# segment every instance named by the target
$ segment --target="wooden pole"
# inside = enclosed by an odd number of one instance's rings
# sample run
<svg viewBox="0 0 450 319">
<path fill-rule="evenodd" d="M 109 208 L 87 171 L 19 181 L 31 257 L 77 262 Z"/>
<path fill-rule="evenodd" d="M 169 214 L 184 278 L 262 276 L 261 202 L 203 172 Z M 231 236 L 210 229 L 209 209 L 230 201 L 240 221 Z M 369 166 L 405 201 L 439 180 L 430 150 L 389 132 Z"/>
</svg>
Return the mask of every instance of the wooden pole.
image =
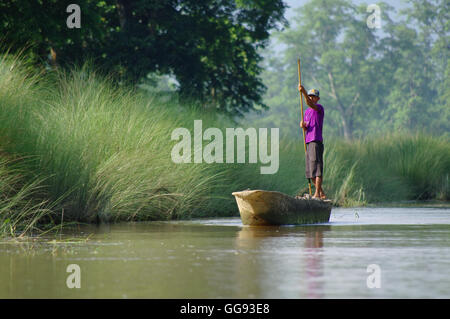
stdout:
<svg viewBox="0 0 450 319">
<path fill-rule="evenodd" d="M 303 121 L 303 97 L 301 92 L 299 92 L 300 94 L 301 115 L 301 121 Z M 301 74 L 300 59 L 298 59 L 298 71 L 299 85 L 301 85 Z M 307 152 L 305 136 L 305 130 L 302 128 L 301 127 L 303 134 L 303 138 L 305 153 L 305 162 L 306 160 L 306 152 Z M 312 195 L 311 184 L 311 180 L 308 178 L 309 193 L 311 197 Z"/>
</svg>

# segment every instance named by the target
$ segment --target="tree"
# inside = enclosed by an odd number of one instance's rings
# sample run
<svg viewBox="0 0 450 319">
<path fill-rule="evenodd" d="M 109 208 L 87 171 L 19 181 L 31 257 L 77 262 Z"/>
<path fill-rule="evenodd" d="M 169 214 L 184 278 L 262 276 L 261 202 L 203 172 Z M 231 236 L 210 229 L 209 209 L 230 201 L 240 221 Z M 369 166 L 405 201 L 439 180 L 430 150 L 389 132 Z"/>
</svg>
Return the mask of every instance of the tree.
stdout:
<svg viewBox="0 0 450 319">
<path fill-rule="evenodd" d="M 419 47 L 426 60 L 426 70 L 428 71 L 427 86 L 429 87 L 428 92 L 427 99 L 424 103 L 429 110 L 430 114 L 431 131 L 436 133 L 443 132 L 450 132 L 450 66 L 449 62 L 450 56 L 450 2 L 447 0 L 409 0 L 410 7 L 404 11 L 409 23 L 418 29 L 417 37 L 418 41 L 416 51 Z M 432 107 L 429 103 L 433 103 Z"/>
<path fill-rule="evenodd" d="M 355 6 L 347 1 L 335 0 L 313 0 L 300 8 L 291 22 L 292 28 L 275 36 L 286 47 L 281 53 L 265 52 L 267 56 L 263 77 L 268 90 L 264 101 L 271 108 L 261 116 L 260 122 L 286 129 L 286 122 L 299 114 L 299 100 L 297 87 L 297 58 L 301 57 L 303 82 L 306 88 L 317 87 L 321 92 L 321 99 L 326 111 L 325 135 L 343 135 L 346 139 L 395 130 L 412 131 L 423 130 L 439 134 L 449 132 L 450 98 L 450 69 L 448 65 L 449 41 L 449 2 L 444 0 L 413 0 L 410 7 L 393 21 L 388 14 L 396 14 L 393 8 L 384 3 L 380 3 L 382 18 L 382 30 L 370 29 L 366 23 L 367 16 L 366 6 Z M 289 129 L 292 136 L 301 134 L 297 125 Z"/>
<path fill-rule="evenodd" d="M 38 1 L 12 0 L 2 0 L 0 4 L 0 26 L 2 49 L 7 49 L 11 52 L 17 52 L 26 48 L 30 58 L 42 63 L 46 61 L 51 49 L 55 52 L 61 63 L 75 62 L 77 58 L 86 55 L 90 47 L 101 44 L 104 33 L 103 29 L 105 25 L 102 20 L 103 8 L 100 1 L 82 0 L 75 2 L 81 6 L 82 14 L 82 27 L 73 29 L 67 27 L 66 20 L 70 13 L 65 12 L 67 8 L 73 1 L 46 0 Z"/>
<path fill-rule="evenodd" d="M 388 102 L 387 106 L 381 109 L 383 121 L 388 128 L 399 130 L 423 130 L 428 124 L 430 120 L 430 108 L 433 107 L 433 100 L 437 93 L 436 89 L 432 85 L 432 81 L 434 74 L 431 62 L 427 57 L 422 45 L 423 44 L 415 29 L 409 27 L 403 24 L 395 24 L 389 32 L 389 36 L 386 40 L 385 50 L 390 52 L 382 58 L 380 65 L 382 64 L 387 73 L 386 82 L 392 86 L 385 89 L 386 101 Z"/>
<path fill-rule="evenodd" d="M 321 92 L 321 101 L 326 107 L 328 130 L 335 134 L 344 135 L 347 139 L 351 139 L 355 133 L 363 135 L 363 125 L 374 111 L 370 107 L 376 97 L 378 89 L 375 85 L 374 80 L 377 76 L 376 71 L 376 52 L 377 42 L 373 30 L 367 27 L 365 7 L 357 7 L 345 0 L 316 0 L 308 3 L 298 9 L 297 15 L 292 19 L 299 22 L 294 27 L 278 34 L 278 38 L 286 47 L 283 53 L 283 66 L 278 66 L 278 74 L 282 68 L 284 73 L 277 78 L 283 81 L 283 87 L 287 89 L 286 96 L 287 100 L 278 104 L 292 105 L 293 110 L 290 114 L 298 114 L 299 97 L 296 87 L 298 82 L 297 75 L 297 57 L 301 58 L 303 82 L 306 88 L 317 87 Z"/>
<path fill-rule="evenodd" d="M 240 115 L 253 108 L 255 104 L 262 104 L 261 96 L 265 89 L 260 77 L 260 56 L 257 50 L 266 47 L 270 29 L 278 29 L 287 22 L 283 18 L 285 4 L 280 0 L 153 0 L 107 0 L 103 1 L 83 0 L 77 2 L 82 10 L 82 28 L 69 30 L 66 25 L 66 8 L 72 1 L 43 0 L 39 1 L 7 0 L 0 3 L 0 30 L 5 35 L 5 42 L 18 49 L 30 42 L 34 45 L 32 53 L 43 60 L 48 55 L 50 48 L 55 52 L 59 63 L 63 67 L 93 57 L 98 65 L 119 77 L 138 81 L 151 72 L 174 75 L 177 79 L 181 96 L 196 99 L 223 112 Z"/>
</svg>

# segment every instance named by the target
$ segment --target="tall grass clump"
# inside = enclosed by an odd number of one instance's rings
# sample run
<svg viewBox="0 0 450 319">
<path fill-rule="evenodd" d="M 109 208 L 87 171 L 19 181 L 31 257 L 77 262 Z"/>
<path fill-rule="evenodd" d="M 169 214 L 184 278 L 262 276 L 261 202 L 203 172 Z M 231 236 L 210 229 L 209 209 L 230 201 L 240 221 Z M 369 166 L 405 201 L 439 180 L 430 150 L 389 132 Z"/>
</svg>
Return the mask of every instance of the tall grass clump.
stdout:
<svg viewBox="0 0 450 319">
<path fill-rule="evenodd" d="M 331 190 L 332 196 L 338 204 L 351 206 L 357 204 L 411 200 L 424 200 L 431 199 L 448 200 L 450 192 L 448 182 L 448 175 L 450 171 L 450 144 L 447 139 L 440 137 L 434 137 L 424 134 L 407 135 L 398 133 L 377 137 L 368 137 L 364 139 L 348 142 L 331 140 L 325 154 L 325 187 Z"/>
<path fill-rule="evenodd" d="M 175 127 L 192 127 L 194 119 L 201 117 L 206 125 L 213 126 L 221 125 L 214 114 L 206 114 L 193 108 L 180 107 L 178 103 L 158 100 L 128 87 L 123 88 L 114 86 L 108 78 L 99 76 L 89 68 L 85 67 L 67 72 L 59 72 L 51 78 L 30 77 L 19 62 L 1 80 L 4 95 L 12 97 L 3 104 L 0 114 L 4 119 L 2 130 L 5 142 L 4 147 L 8 153 L 36 158 L 29 166 L 30 170 L 45 177 L 46 190 L 51 201 L 59 201 L 57 215 L 60 208 L 65 210 L 65 220 L 91 221 L 106 220 L 145 220 L 178 218 L 196 215 L 220 214 L 218 208 L 227 215 L 231 213 L 230 188 L 224 193 L 224 185 L 232 186 L 237 181 L 230 181 L 225 167 L 191 164 L 174 164 L 171 159 L 171 133 Z M 16 87 L 20 87 L 20 94 L 14 95 Z M 7 67 L 8 61 L 1 64 Z"/>
<path fill-rule="evenodd" d="M 107 79 L 99 77 L 92 71 L 83 68 L 72 72 L 59 74 L 57 89 L 49 92 L 38 111 L 32 110 L 36 123 L 25 126 L 20 140 L 16 138 L 13 152 L 37 156 L 36 168 L 47 178 L 48 190 L 54 200 L 64 196 L 63 204 L 68 219 L 89 221 L 98 219 L 115 220 L 165 219 L 177 217 L 189 211 L 190 207 L 200 205 L 202 198 L 202 190 L 209 188 L 208 181 L 212 182 L 211 177 L 204 178 L 203 173 L 204 167 L 193 165 L 188 166 L 176 165 L 171 161 L 169 144 L 173 124 L 177 122 L 177 116 L 169 112 L 167 105 L 159 105 L 132 90 L 127 90 L 112 86 Z"/>
<path fill-rule="evenodd" d="M 43 183 L 42 179 L 36 178 L 31 178 L 26 176 L 28 173 L 17 160 L 9 159 L 3 154 L 0 157 L 0 237 L 5 236 L 13 236 L 11 237 L 39 234 L 42 230 L 42 221 L 47 218 L 46 228 L 52 225 L 50 217 L 52 212 L 52 207 L 45 198 L 45 194 L 43 194 Z"/>
<path fill-rule="evenodd" d="M 449 199 L 449 190 L 447 181 L 450 170 L 450 144 L 447 138 L 441 137 L 434 137 L 424 134 L 416 133 L 415 135 L 393 134 L 387 135 L 381 138 L 364 141 L 361 146 L 362 157 L 367 159 L 368 163 L 379 163 L 384 174 L 377 180 L 385 179 L 387 183 L 394 178 L 398 181 L 399 187 L 392 192 L 395 194 L 401 194 L 400 198 L 417 200 L 428 199 Z M 373 198 L 379 201 L 392 199 L 386 194 L 381 194 L 382 196 Z M 376 193 L 374 189 L 368 188 L 369 193 Z M 372 181 L 376 179 L 373 175 L 370 175 Z"/>
<path fill-rule="evenodd" d="M 34 122 L 32 118 L 33 108 L 40 99 L 41 88 L 38 84 L 40 77 L 32 68 L 26 65 L 20 56 L 2 55 L 0 59 L 0 236 L 22 236 L 39 232 L 41 222 L 51 215 L 54 204 L 49 202 L 44 189 L 45 178 L 30 171 L 28 166 L 32 161 L 31 157 L 26 159 L 15 152 L 20 143 L 16 144 L 18 140 L 27 141 L 27 127 L 32 127 Z M 50 219 L 47 219 L 47 226 L 51 224 Z"/>
</svg>

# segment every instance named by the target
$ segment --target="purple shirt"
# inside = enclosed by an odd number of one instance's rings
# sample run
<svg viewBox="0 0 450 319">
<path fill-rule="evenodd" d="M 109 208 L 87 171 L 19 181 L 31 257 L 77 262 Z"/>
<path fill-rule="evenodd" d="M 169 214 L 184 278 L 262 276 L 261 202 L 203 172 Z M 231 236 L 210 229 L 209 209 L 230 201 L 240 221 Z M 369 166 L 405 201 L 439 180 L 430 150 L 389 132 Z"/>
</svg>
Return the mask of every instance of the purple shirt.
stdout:
<svg viewBox="0 0 450 319">
<path fill-rule="evenodd" d="M 310 107 L 305 111 L 304 120 L 307 126 L 305 140 L 306 144 L 313 141 L 323 141 L 322 133 L 324 114 L 324 109 L 321 104 L 317 104 L 318 109 L 317 111 Z"/>
</svg>

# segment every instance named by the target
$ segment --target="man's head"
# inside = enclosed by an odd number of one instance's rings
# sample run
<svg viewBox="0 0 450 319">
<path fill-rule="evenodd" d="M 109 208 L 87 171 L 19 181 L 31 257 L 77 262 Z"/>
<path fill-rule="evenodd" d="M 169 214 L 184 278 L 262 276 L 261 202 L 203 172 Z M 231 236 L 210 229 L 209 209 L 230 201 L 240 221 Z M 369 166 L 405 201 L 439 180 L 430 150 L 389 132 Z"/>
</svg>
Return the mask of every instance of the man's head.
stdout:
<svg viewBox="0 0 450 319">
<path fill-rule="evenodd" d="M 317 103 L 320 99 L 320 95 L 319 90 L 315 89 L 312 89 L 308 91 L 308 96 L 312 99 L 314 103 Z"/>
</svg>

